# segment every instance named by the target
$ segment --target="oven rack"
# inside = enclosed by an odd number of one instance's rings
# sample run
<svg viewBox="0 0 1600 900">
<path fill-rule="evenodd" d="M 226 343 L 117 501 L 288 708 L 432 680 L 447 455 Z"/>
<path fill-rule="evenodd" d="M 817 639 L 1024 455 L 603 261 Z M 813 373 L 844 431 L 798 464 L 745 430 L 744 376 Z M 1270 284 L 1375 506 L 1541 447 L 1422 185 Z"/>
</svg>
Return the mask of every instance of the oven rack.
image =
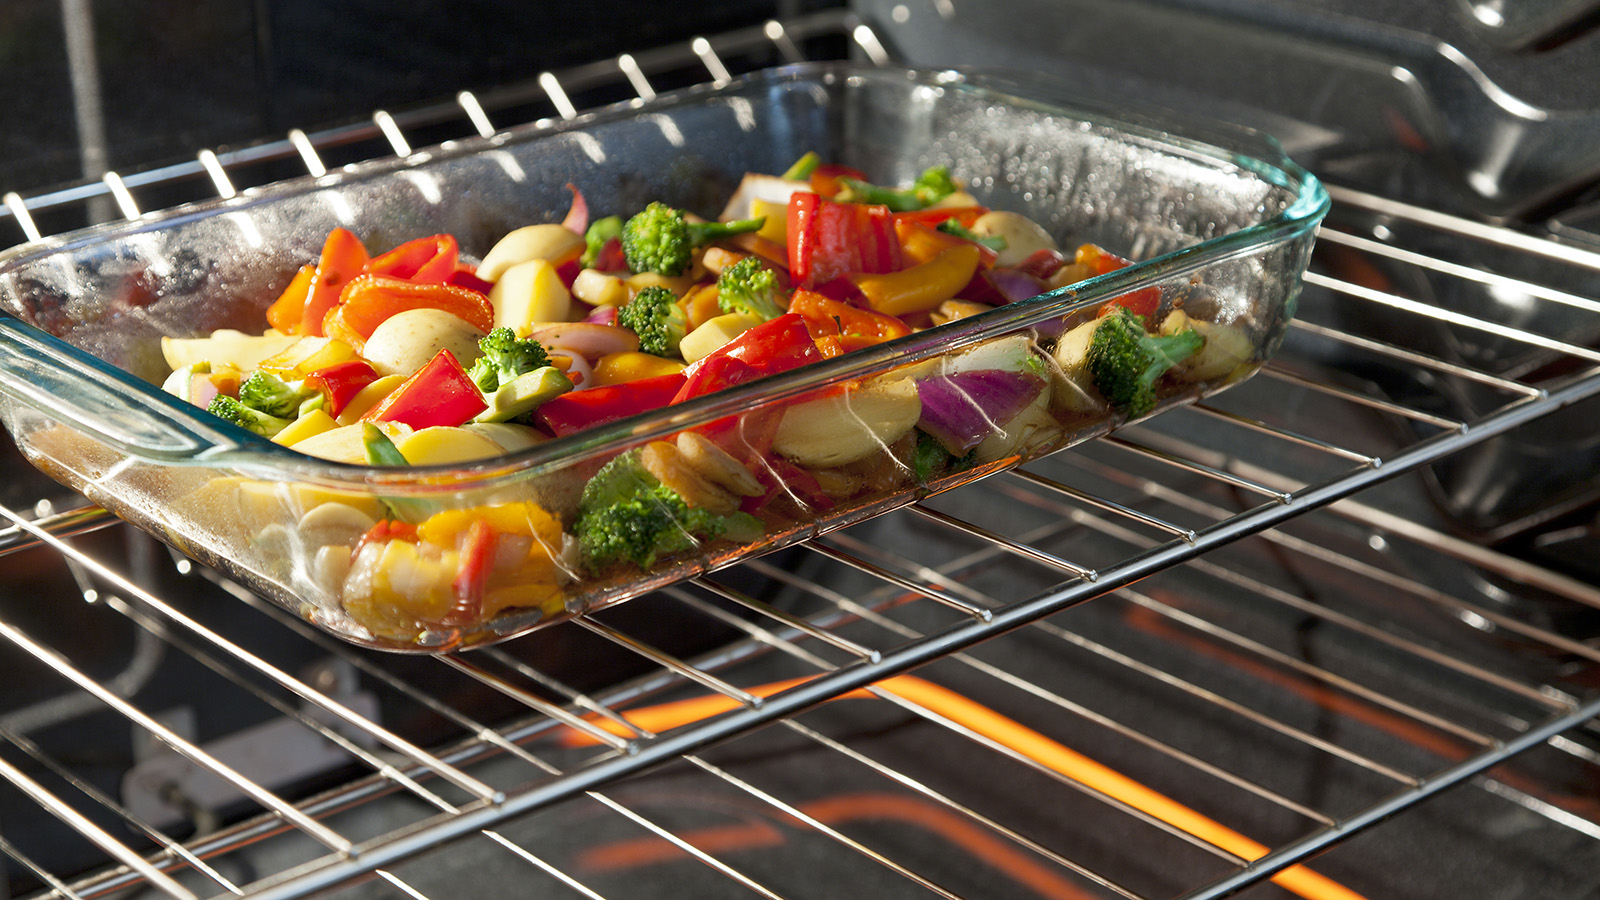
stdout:
<svg viewBox="0 0 1600 900">
<path fill-rule="evenodd" d="M 109 863 L 97 872 L 55 871 L 0 820 L 0 850 L 40 885 L 40 896 L 101 897 L 145 886 L 171 896 L 297 897 L 337 887 L 353 896 L 450 896 L 432 868 L 442 853 L 475 847 L 577 896 L 627 896 L 518 835 L 584 805 L 598 809 L 687 861 L 712 892 L 806 897 L 809 884 L 706 840 L 703 829 L 632 795 L 653 778 L 686 779 L 699 794 L 728 793 L 826 844 L 831 862 L 891 875 L 892 896 L 983 896 L 897 840 L 864 838 L 794 785 L 767 786 L 742 772 L 742 746 L 794 743 L 869 774 L 876 793 L 914 799 L 1020 854 L 1055 895 L 1216 897 L 1268 881 L 1302 896 L 1342 896 L 1323 862 L 1350 884 L 1378 875 L 1339 860 L 1356 836 L 1459 785 L 1500 813 L 1522 815 L 1593 854 L 1600 827 L 1580 788 L 1600 772 L 1593 736 L 1600 648 L 1550 621 L 1600 609 L 1600 591 L 1576 579 L 1455 538 L 1404 476 L 1600 394 L 1600 353 L 1552 334 L 1476 317 L 1337 274 L 1328 252 L 1343 247 L 1374 263 L 1593 315 L 1600 303 L 1567 287 L 1600 272 L 1600 260 L 1584 251 L 1338 188 L 1298 321 L 1281 356 L 1254 380 L 1210 401 L 804 545 L 503 646 L 423 662 L 372 655 L 329 639 L 220 576 L 173 555 L 172 575 L 145 564 L 129 575 L 93 542 L 94 513 L 0 507 L 14 528 L 6 563 L 45 558 L 72 571 L 91 616 L 127 621 L 137 640 L 126 669 L 108 676 L 71 641 L 43 642 L 12 621 L 0 620 L 0 650 L 71 687 L 57 699 L 0 718 L 0 777 Z M 234 748 L 193 738 L 135 703 L 150 653 L 193 659 L 225 690 L 330 747 L 349 779 L 307 797 L 245 775 Z M 896 767 L 858 746 L 853 709 L 927 727 L 930 758 L 959 756 L 1036 781 L 1141 835 L 1170 872 L 1141 871 L 1104 855 L 1061 850 L 1079 836 L 1038 837 L 1038 822 L 1010 824 L 950 773 Z M 255 814 L 190 838 L 171 837 L 160 806 L 109 790 L 33 737 L 72 721 L 151 733 L 166 749 L 142 763 L 180 797 L 222 778 Z M 1351 306 L 1493 337 L 1582 372 L 1548 384 L 1439 356 L 1351 326 Z M 165 188 L 207 173 L 225 195 L 253 157 L 246 152 L 26 199 L 6 194 L 13 219 L 34 238 L 31 211 L 110 196 L 135 217 L 131 188 Z M 562 84 L 649 86 L 648 74 L 693 58 L 722 79 L 726 47 L 754 47 L 745 33 L 652 54 L 539 79 L 558 116 L 576 112 Z M 1441 412 L 1428 396 L 1400 400 L 1372 388 L 1371 371 L 1414 370 L 1492 391 L 1499 401 L 1463 420 Z M 403 116 L 375 115 L 373 125 L 264 145 L 320 165 L 320 149 L 382 135 L 396 153 L 409 152 Z M 630 657 L 627 680 L 585 688 L 546 658 L 561 643 Z M 759 30 L 785 59 L 790 36 L 847 35 L 876 59 L 883 53 L 870 28 L 843 13 Z M 1171 722 L 1221 718 L 1259 744 L 1259 769 L 1174 732 Z M 1163 696 L 1162 705 L 1109 711 L 1073 689 L 1084 672 Z M 449 736 L 422 747 L 366 701 L 373 694 L 445 721 Z M 641 610 L 693 631 L 723 628 L 735 639 L 680 651 L 627 614 Z M 1550 599 L 1531 611 L 1475 587 L 1485 578 L 1539 587 Z M 1470 243 L 1459 259 L 1419 254 L 1395 234 L 1447 235 Z M 1110 770 L 1065 745 L 1082 740 L 1107 749 L 1100 760 L 1154 756 L 1138 777 Z M 1478 267 L 1485 253 L 1541 262 L 1539 282 Z M 1337 798 L 1292 782 L 1282 769 L 1339 770 Z M 476 691 L 517 710 L 487 722 L 455 701 Z M 229 873 L 260 854 L 273 866 L 247 881 Z M 1259 842 L 1219 823 L 1232 816 L 1273 836 Z M 1469 565 L 1473 579 L 1439 583 L 1444 565 Z M 1304 643 L 1309 630 L 1337 635 L 1316 655 Z M 219 607 L 252 610 L 240 629 Z M 1332 589 L 1311 588 L 1303 572 L 1320 572 Z M 1431 672 L 1433 688 L 1410 683 L 1416 670 Z M 1048 663 L 1025 663 L 1043 641 Z M 308 647 L 316 664 L 292 668 Z"/>
</svg>

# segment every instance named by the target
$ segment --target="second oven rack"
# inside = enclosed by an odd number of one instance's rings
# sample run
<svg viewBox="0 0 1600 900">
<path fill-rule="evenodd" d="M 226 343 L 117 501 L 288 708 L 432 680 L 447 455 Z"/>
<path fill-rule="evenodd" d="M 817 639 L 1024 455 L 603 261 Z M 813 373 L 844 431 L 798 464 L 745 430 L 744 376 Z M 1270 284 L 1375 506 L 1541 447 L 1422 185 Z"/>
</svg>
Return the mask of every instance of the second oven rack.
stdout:
<svg viewBox="0 0 1600 900">
<path fill-rule="evenodd" d="M 242 601 L 284 633 L 373 689 L 450 723 L 451 738 L 429 751 L 328 682 L 295 671 L 148 572 L 130 577 L 81 543 L 94 515 L 0 507 L 13 526 L 10 559 L 43 552 L 67 564 L 99 614 L 127 619 L 142 643 L 194 659 L 228 688 L 330 745 L 359 776 L 306 800 L 250 777 L 220 745 L 195 741 L 128 700 L 134 688 L 103 675 L 70 644 L 47 645 L 13 622 L 0 620 L 0 649 L 67 682 L 69 713 L 48 705 L 0 720 L 0 776 L 113 866 L 90 876 L 58 871 L 0 829 L 0 849 L 56 896 L 104 897 L 143 883 L 172 896 L 298 897 L 376 876 L 387 891 L 425 897 L 427 877 L 405 869 L 447 842 L 492 843 L 580 895 L 599 896 L 582 878 L 508 836 L 512 823 L 595 802 L 692 858 L 714 877 L 766 897 L 786 894 L 615 797 L 637 772 L 685 768 L 805 826 L 924 892 L 962 894 L 737 774 L 720 757 L 777 729 L 839 756 L 1017 846 L 1086 889 L 1122 897 L 1160 896 L 1159 891 L 1050 846 L 945 790 L 870 758 L 811 721 L 851 696 L 937 726 L 942 739 L 977 748 L 993 765 L 1022 766 L 1208 860 L 1179 888 L 1183 897 L 1219 897 L 1268 879 L 1303 896 L 1339 896 L 1304 865 L 1317 855 L 1451 787 L 1471 783 L 1590 841 L 1600 840 L 1596 821 L 1487 772 L 1536 747 L 1592 774 L 1600 757 L 1574 735 L 1600 712 L 1599 649 L 1538 617 L 1495 607 L 1461 586 L 1438 587 L 1426 574 L 1446 562 L 1546 591 L 1562 609 L 1600 609 L 1600 592 L 1578 580 L 1455 538 L 1433 522 L 1432 506 L 1395 486 L 1434 463 L 1600 394 L 1600 352 L 1553 335 L 1459 312 L 1380 281 L 1356 278 L 1328 254 L 1343 251 L 1436 280 L 1523 293 L 1529 302 L 1599 312 L 1600 302 L 1567 287 L 1600 273 L 1600 259 L 1585 251 L 1336 188 L 1335 204 L 1285 352 L 1253 380 L 1214 400 L 811 542 L 780 560 L 759 560 L 629 604 L 731 632 L 731 643 L 682 652 L 608 613 L 552 628 L 553 640 L 628 655 L 639 673 L 621 683 L 582 688 L 551 672 L 529 640 L 417 664 L 375 657 L 329 639 L 218 575 L 172 558 L 186 583 L 214 585 L 212 601 Z M 27 238 L 38 238 L 35 212 L 107 197 L 137 218 L 136 190 L 166 193 L 193 182 L 229 196 L 256 162 L 298 157 L 315 173 L 329 150 L 379 138 L 396 154 L 411 152 L 407 131 L 462 119 L 477 133 L 493 132 L 487 110 L 544 102 L 559 116 L 576 115 L 575 96 L 622 85 L 647 96 L 657 75 L 693 62 L 714 80 L 730 78 L 726 55 L 797 60 L 805 40 L 844 37 L 877 62 L 889 61 L 870 28 L 847 13 L 828 13 L 540 77 L 536 93 L 512 92 L 396 115 L 161 169 L 34 196 L 6 195 L 6 209 Z M 1267 783 L 1131 715 L 1121 720 L 1068 695 L 1053 668 L 1022 672 L 1009 650 L 1034 641 L 1156 683 L 1193 709 L 1216 712 L 1381 783 L 1358 802 L 1323 803 Z M 220 779 L 260 814 L 190 840 L 179 840 L 27 737 L 29 731 L 101 706 L 187 761 L 178 783 Z M 1049 713 L 1087 721 L 1187 772 L 1298 821 L 1269 843 L 1187 818 L 1190 808 L 1125 777 L 1103 777 L 1049 740 L 1030 743 L 928 684 L 959 682 L 975 671 Z M 1300 712 L 1233 700 L 1176 661 L 1116 649 L 1129 626 L 1105 624 L 1109 638 L 1071 630 L 1104 607 L 1192 633 L 1244 671 L 1270 666 L 1301 687 L 1301 706 L 1332 708 L 1353 719 L 1404 722 L 1402 745 L 1442 749 L 1421 763 L 1329 737 L 1298 722 Z M 1353 328 L 1348 307 L 1495 339 L 1581 372 L 1544 385 Z M 1497 401 L 1462 418 L 1415 394 L 1400 399 L 1351 374 L 1408 369 L 1491 392 Z M 1286 614 L 1320 624 L 1386 660 L 1384 669 L 1306 658 L 1288 638 L 1258 624 Z M 1346 581 L 1336 602 L 1260 573 L 1326 567 Z M 502 699 L 518 710 L 503 721 L 481 721 L 451 702 L 466 686 Z M 1474 266 L 1480 252 L 1543 262 L 1550 275 L 1535 281 Z M 284 848 L 270 872 L 239 882 L 226 865 L 266 845 Z M 1441 671 L 1456 691 L 1409 696 L 1400 672 Z M 373 826 L 360 813 L 398 795 L 411 801 L 403 818 Z M 1466 629 L 1447 641 L 1421 627 L 1431 614 Z M 1416 252 L 1441 235 L 1466 250 L 1457 258 Z M 1398 612 L 1370 602 L 1377 595 L 1396 599 Z M 1227 604 L 1192 599 L 1221 591 Z"/>
</svg>

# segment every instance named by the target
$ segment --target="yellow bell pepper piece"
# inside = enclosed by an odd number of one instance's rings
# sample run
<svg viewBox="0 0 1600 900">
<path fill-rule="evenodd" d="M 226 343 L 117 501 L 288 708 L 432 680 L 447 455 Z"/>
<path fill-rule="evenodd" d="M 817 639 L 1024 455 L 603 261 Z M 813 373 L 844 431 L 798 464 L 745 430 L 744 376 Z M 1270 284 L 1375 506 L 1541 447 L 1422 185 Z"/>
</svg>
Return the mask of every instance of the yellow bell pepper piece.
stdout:
<svg viewBox="0 0 1600 900">
<path fill-rule="evenodd" d="M 900 316 L 932 310 L 955 295 L 970 282 L 980 261 L 980 251 L 977 245 L 968 243 L 945 250 L 925 263 L 891 273 L 877 274 L 858 273 L 847 276 L 865 296 L 872 310 L 889 315 Z"/>
<path fill-rule="evenodd" d="M 378 378 L 359 391 L 346 405 L 335 420 L 341 425 L 349 425 L 357 422 L 391 392 L 406 380 L 407 376 L 398 374 Z"/>
<path fill-rule="evenodd" d="M 274 442 L 286 446 L 291 446 L 302 440 L 338 427 L 338 422 L 324 410 L 318 409 L 307 414 L 300 416 L 271 439 Z"/>
<path fill-rule="evenodd" d="M 603 355 L 592 368 L 598 385 L 614 385 L 645 378 L 681 372 L 685 367 L 682 362 L 637 351 L 625 351 Z"/>
</svg>

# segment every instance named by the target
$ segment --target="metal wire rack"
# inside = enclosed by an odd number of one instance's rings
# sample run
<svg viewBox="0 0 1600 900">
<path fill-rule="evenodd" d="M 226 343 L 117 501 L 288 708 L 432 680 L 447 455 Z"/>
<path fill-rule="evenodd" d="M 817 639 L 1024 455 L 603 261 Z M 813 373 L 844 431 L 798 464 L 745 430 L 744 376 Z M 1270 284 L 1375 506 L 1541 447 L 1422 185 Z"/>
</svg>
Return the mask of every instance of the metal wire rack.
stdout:
<svg viewBox="0 0 1600 900">
<path fill-rule="evenodd" d="M 1283 352 L 1259 377 L 1213 400 L 792 549 L 502 646 L 438 659 L 392 658 L 345 647 L 228 581 L 80 509 L 61 514 L 49 501 L 7 505 L 6 571 L 65 570 L 83 597 L 72 614 L 130 635 L 114 653 L 74 632 L 48 639 L 18 616 L 0 618 L 2 665 L 45 681 L 47 699 L 0 716 L 0 779 L 40 813 L 22 829 L 0 820 L 0 850 L 41 896 L 100 898 L 150 890 L 173 897 L 452 896 L 501 872 L 531 892 L 591 897 L 680 895 L 883 896 L 1219 897 L 1247 889 L 1324 898 L 1396 893 L 1387 878 L 1431 855 L 1464 852 L 1461 835 L 1362 841 L 1391 816 L 1511 817 L 1557 887 L 1582 883 L 1580 860 L 1600 852 L 1600 741 L 1600 651 L 1593 639 L 1600 589 L 1458 538 L 1440 526 L 1415 473 L 1600 393 L 1600 352 L 1564 336 L 1459 311 L 1404 287 L 1411 279 L 1498 291 L 1593 317 L 1600 302 L 1574 288 L 1600 276 L 1596 254 L 1339 189 L 1298 319 Z M 492 134 L 490 111 L 542 102 L 561 117 L 619 85 L 647 97 L 658 74 L 698 63 L 712 80 L 729 78 L 729 58 L 798 60 L 808 39 L 844 36 L 873 60 L 888 61 L 870 28 L 846 13 L 828 13 L 539 77 L 536 91 L 477 97 L 224 154 L 27 198 L 4 195 L 11 220 L 32 240 L 38 211 L 110 197 L 132 218 L 143 189 L 168 197 L 191 181 L 229 196 L 257 163 L 298 157 L 316 173 L 328 149 L 378 140 L 404 155 L 415 133 L 455 121 Z M 210 736 L 140 702 L 157 666 L 176 658 L 256 719 L 236 736 Z M 119 784 L 59 747 L 131 732 L 145 752 Z M 1507 363 L 1465 361 L 1406 338 L 1437 330 L 1500 341 Z M 1436 400 L 1463 383 L 1495 399 L 1463 417 Z M 1427 373 L 1432 391 L 1378 389 L 1394 371 Z M 1483 265 L 1495 256 L 1538 263 L 1538 280 Z M 302 772 L 250 753 L 251 744 L 314 761 Z M 89 868 L 53 861 L 69 843 L 103 861 Z M 1535 607 L 1507 600 L 1509 583 L 1539 590 Z M 1580 374 L 1534 381 L 1562 364 Z"/>
</svg>

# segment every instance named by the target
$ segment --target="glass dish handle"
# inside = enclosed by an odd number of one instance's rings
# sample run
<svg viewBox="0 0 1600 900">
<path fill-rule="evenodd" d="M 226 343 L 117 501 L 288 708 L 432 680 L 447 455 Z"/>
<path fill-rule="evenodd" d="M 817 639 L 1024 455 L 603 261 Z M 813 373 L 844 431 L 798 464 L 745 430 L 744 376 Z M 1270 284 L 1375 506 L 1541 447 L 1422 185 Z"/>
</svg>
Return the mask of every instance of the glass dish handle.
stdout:
<svg viewBox="0 0 1600 900">
<path fill-rule="evenodd" d="M 241 451 L 240 432 L 192 405 L 160 392 L 152 392 L 149 384 L 7 314 L 0 314 L 0 393 L 47 416 L 66 423 L 128 455 L 172 464 L 197 463 L 215 464 L 218 457 Z"/>
</svg>

